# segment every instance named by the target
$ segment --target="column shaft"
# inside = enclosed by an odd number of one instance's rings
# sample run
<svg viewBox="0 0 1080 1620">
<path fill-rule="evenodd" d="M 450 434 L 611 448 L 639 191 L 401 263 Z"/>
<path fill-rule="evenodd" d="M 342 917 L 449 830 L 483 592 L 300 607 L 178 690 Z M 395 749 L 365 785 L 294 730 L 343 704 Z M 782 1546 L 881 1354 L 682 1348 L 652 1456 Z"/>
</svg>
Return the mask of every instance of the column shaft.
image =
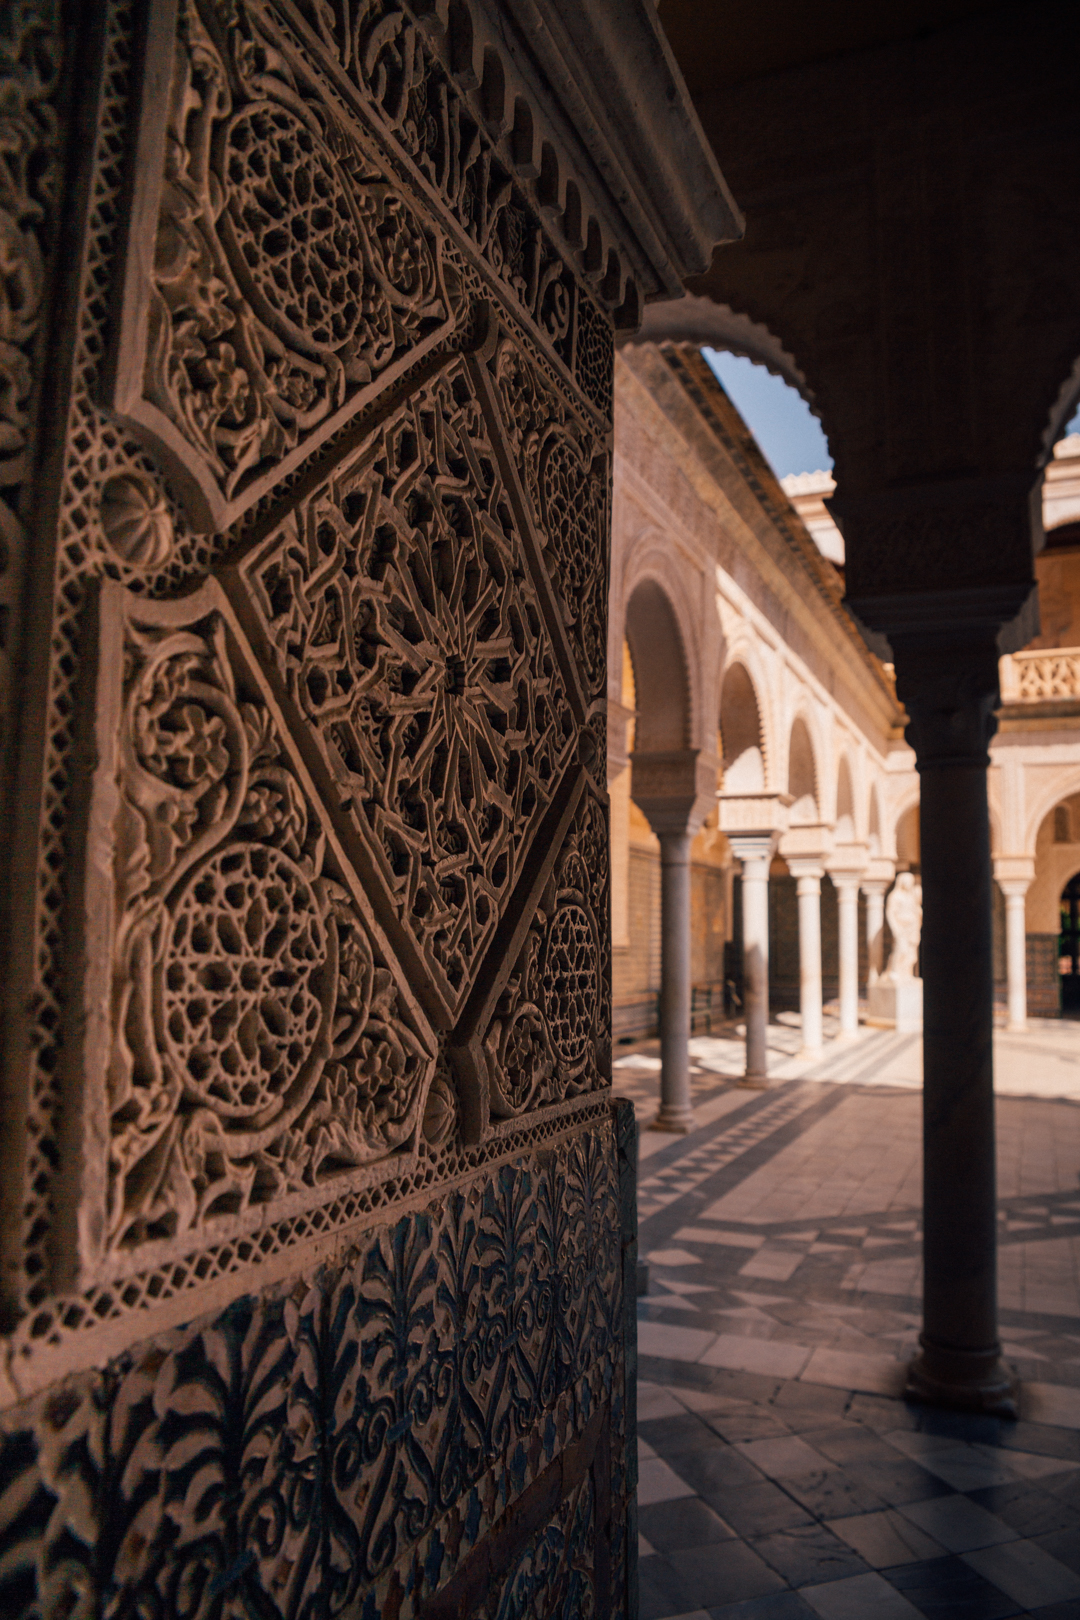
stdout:
<svg viewBox="0 0 1080 1620">
<path fill-rule="evenodd" d="M 800 969 L 800 1009 L 803 1053 L 818 1054 L 823 1048 L 820 901 L 820 875 L 801 875 L 797 880 Z"/>
<path fill-rule="evenodd" d="M 858 1031 L 858 903 L 859 888 L 857 880 L 838 878 L 834 873 L 833 880 L 838 900 L 839 996 L 840 1033 L 842 1037 L 853 1037 Z"/>
<path fill-rule="evenodd" d="M 691 1034 L 691 956 L 690 923 L 691 899 L 690 834 L 660 833 L 661 854 L 661 985 L 660 1008 L 661 1053 L 661 1098 L 657 1126 L 682 1132 L 692 1127 L 688 1042 Z"/>
<path fill-rule="evenodd" d="M 1005 890 L 1008 1017 L 1007 1027 L 1010 1032 L 1024 1032 L 1027 1028 L 1026 963 L 1026 911 L 1025 894 L 1011 887 Z"/>
<path fill-rule="evenodd" d="M 923 913 L 922 962 L 924 985 L 924 1351 L 911 1373 L 912 1392 L 948 1402 L 1001 1410 L 1008 1406 L 1011 1384 L 1001 1364 L 997 1330 L 996 1191 L 992 1038 L 993 1002 L 990 846 L 985 762 L 960 758 L 927 767 L 920 761 Z"/>
<path fill-rule="evenodd" d="M 745 1080 L 752 1084 L 764 1084 L 767 1078 L 768 968 L 768 878 L 771 853 L 760 856 L 744 856 L 742 863 L 743 961 L 744 1007 L 746 1034 Z"/>
<path fill-rule="evenodd" d="M 873 985 L 884 969 L 884 912 L 885 884 L 876 881 L 863 886 L 865 901 L 865 923 L 868 959 L 868 982 Z"/>
</svg>

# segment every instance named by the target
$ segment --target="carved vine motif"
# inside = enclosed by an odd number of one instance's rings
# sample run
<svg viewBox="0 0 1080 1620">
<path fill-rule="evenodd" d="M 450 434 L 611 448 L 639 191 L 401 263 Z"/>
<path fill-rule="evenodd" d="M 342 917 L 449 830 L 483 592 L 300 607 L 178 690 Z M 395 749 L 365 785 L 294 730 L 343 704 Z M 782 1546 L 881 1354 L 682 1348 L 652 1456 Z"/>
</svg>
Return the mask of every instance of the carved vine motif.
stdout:
<svg viewBox="0 0 1080 1620">
<path fill-rule="evenodd" d="M 458 361 L 388 420 L 350 460 L 242 566 L 265 625 L 279 669 L 304 723 L 316 737 L 350 817 L 363 836 L 398 915 L 417 941 L 434 982 L 451 1007 L 460 1002 L 498 921 L 532 836 L 565 766 L 577 729 L 545 627 L 485 424 L 465 363 Z"/>
<path fill-rule="evenodd" d="M 622 1413 L 620 1220 L 610 1124 L 592 1134 L 490 1172 L 480 1183 L 369 1235 L 361 1253 L 284 1291 L 240 1298 L 213 1319 L 161 1338 L 102 1374 L 90 1374 L 7 1416 L 0 1434 L 0 1611 L 16 1620 L 48 1613 L 177 1616 L 201 1620 L 242 1613 L 278 1620 L 349 1614 L 370 1620 L 389 1612 L 413 1620 L 497 1519 L 589 1421 L 597 1404 L 609 1403 L 616 1440 Z M 505 1616 L 542 1612 L 512 1603 L 551 1588 L 583 1596 L 567 1613 L 589 1614 L 589 1557 L 597 1529 L 588 1490 L 573 1495 L 529 1547 L 505 1586 Z"/>
<path fill-rule="evenodd" d="M 420 21 L 395 0 L 348 0 L 333 6 L 310 0 L 302 8 L 317 37 L 368 102 L 374 102 L 385 128 L 442 199 L 511 295 L 536 322 L 547 342 L 579 379 L 588 396 L 603 408 L 605 401 L 591 353 L 594 325 L 609 331 L 604 317 L 597 316 L 548 240 L 536 216 L 455 83 L 436 41 L 441 31 L 430 14 Z M 580 330 L 586 333 L 581 365 L 575 365 Z"/>
<path fill-rule="evenodd" d="M 94 833 L 113 875 L 107 900 L 117 919 L 108 970 L 110 1009 L 107 1064 L 108 1166 L 103 1242 L 108 1251 L 130 1251 L 152 1238 L 169 1238 L 298 1190 L 319 1188 L 413 1139 L 433 1057 L 401 1008 L 395 983 L 328 854 L 326 834 L 280 738 L 273 712 L 238 662 L 234 636 L 209 586 L 192 605 L 140 609 L 118 589 L 106 598 L 106 648 L 124 658 L 118 717 L 112 719 L 103 690 L 102 717 L 117 728 L 114 759 L 98 772 Z"/>
<path fill-rule="evenodd" d="M 492 1095 L 492 1113 L 506 1117 L 610 1083 L 608 958 L 595 919 L 606 915 L 608 854 L 605 817 L 596 802 L 587 794 L 536 912 L 518 959 L 485 1038 Z"/>
<path fill-rule="evenodd" d="M 501 403 L 516 457 L 532 501 L 546 563 L 559 596 L 564 620 L 578 653 L 590 694 L 599 693 L 606 678 L 606 600 L 608 511 L 610 467 L 605 444 L 585 430 L 543 382 L 520 348 L 508 339 L 501 343 L 494 363 Z"/>
<path fill-rule="evenodd" d="M 221 527 L 277 474 L 284 459 L 314 441 L 394 363 L 450 327 L 451 303 L 438 235 L 421 222 L 353 128 L 343 124 L 295 62 L 285 56 L 257 13 L 238 3 L 221 17 L 213 0 L 183 0 L 176 43 L 149 308 L 128 316 L 117 383 L 118 406 L 182 462 L 201 492 L 201 519 Z M 129 279 L 142 274 L 137 255 L 128 268 Z"/>
</svg>

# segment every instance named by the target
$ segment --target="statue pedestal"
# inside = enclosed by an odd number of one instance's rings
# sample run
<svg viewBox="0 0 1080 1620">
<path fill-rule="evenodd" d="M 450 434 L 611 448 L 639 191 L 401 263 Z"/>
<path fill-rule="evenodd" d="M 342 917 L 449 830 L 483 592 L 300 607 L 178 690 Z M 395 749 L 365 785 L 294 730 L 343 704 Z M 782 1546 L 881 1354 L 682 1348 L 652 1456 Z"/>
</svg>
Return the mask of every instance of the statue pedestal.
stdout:
<svg viewBox="0 0 1080 1620">
<path fill-rule="evenodd" d="M 869 987 L 867 1024 L 878 1027 L 895 1028 L 898 1032 L 913 1033 L 921 1031 L 923 1019 L 923 984 L 919 977 L 893 982 L 884 978 Z"/>
</svg>

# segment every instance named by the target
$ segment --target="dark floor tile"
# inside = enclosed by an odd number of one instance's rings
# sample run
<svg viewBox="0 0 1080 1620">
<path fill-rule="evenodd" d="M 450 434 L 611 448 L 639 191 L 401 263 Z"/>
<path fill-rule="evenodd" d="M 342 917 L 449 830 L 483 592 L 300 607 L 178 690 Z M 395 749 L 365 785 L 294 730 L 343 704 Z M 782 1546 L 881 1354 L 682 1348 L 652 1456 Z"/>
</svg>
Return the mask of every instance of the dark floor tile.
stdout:
<svg viewBox="0 0 1080 1620">
<path fill-rule="evenodd" d="M 1007 1426 L 1003 1429 L 998 1443 L 1005 1449 L 1015 1449 L 1080 1462 L 1080 1431 L 1021 1421 Z"/>
<path fill-rule="evenodd" d="M 1017 1530 L 1021 1536 L 1031 1538 L 1080 1529 L 1080 1509 L 1063 1500 L 1039 1484 L 1021 1482 L 990 1487 L 967 1493 L 971 1499 Z"/>
<path fill-rule="evenodd" d="M 706 1610 L 711 1620 L 820 1620 L 813 1609 L 795 1592 L 780 1592 Z"/>
<path fill-rule="evenodd" d="M 706 1547 L 671 1553 L 669 1560 L 685 1590 L 692 1594 L 694 1601 L 686 1609 L 707 1608 L 783 1590 L 784 1581 L 757 1553 L 741 1541 L 732 1540 Z"/>
<path fill-rule="evenodd" d="M 778 1390 L 772 1404 L 787 1426 L 797 1432 L 810 1428 L 821 1428 L 844 1416 L 850 1397 L 847 1391 L 800 1383 L 796 1380 L 788 1380 Z"/>
<path fill-rule="evenodd" d="M 784 1488 L 814 1516 L 822 1519 L 846 1517 L 861 1513 L 881 1510 L 890 1505 L 886 1499 L 860 1480 L 840 1468 L 832 1468 L 784 1479 Z"/>
<path fill-rule="evenodd" d="M 688 1413 L 682 1416 L 662 1417 L 638 1422 L 638 1435 L 653 1446 L 660 1455 L 666 1458 L 685 1451 L 694 1450 L 723 1449 L 726 1443 L 714 1430 L 694 1414 Z"/>
<path fill-rule="evenodd" d="M 898 1456 L 896 1461 L 885 1463 L 856 1460 L 845 1463 L 845 1472 L 869 1490 L 881 1496 L 892 1506 L 901 1506 L 950 1493 L 950 1486 L 915 1462 Z"/>
<path fill-rule="evenodd" d="M 824 1526 L 815 1524 L 776 1532 L 753 1540 L 752 1547 L 792 1585 L 796 1587 L 839 1579 L 868 1572 L 870 1566 L 849 1546 Z"/>
<path fill-rule="evenodd" d="M 719 1488 L 702 1493 L 721 1518 L 741 1536 L 765 1534 L 775 1530 L 814 1523 L 812 1517 L 777 1485 L 767 1481 L 731 1488 Z"/>
<path fill-rule="evenodd" d="M 1023 1531 L 1024 1535 L 1035 1542 L 1040 1548 L 1058 1560 L 1076 1573 L 1080 1575 L 1080 1528 L 1074 1525 L 1045 1533 Z"/>
<path fill-rule="evenodd" d="M 933 1620 L 1001 1620 L 1023 1614 L 1022 1609 L 996 1587 L 987 1582 L 958 1557 L 947 1557 L 914 1564 L 907 1564 L 882 1571 L 886 1579 L 916 1607 Z"/>
<path fill-rule="evenodd" d="M 912 1406 L 901 1399 L 865 1394 L 855 1394 L 846 1413 L 849 1419 L 865 1424 L 876 1432 L 886 1433 L 896 1429 L 913 1430 L 918 1429 L 920 1408 Z"/>
<path fill-rule="evenodd" d="M 638 1529 L 658 1552 L 665 1553 L 713 1543 L 733 1538 L 734 1533 L 705 1501 L 694 1498 L 682 1498 L 638 1508 Z"/>
<path fill-rule="evenodd" d="M 738 1411 L 702 1413 L 702 1418 L 714 1431 L 731 1444 L 769 1438 L 781 1438 L 791 1433 L 790 1429 L 776 1413 L 756 1407 L 751 1407 Z"/>
<path fill-rule="evenodd" d="M 860 1424 L 845 1423 L 811 1431 L 802 1430 L 802 1438 L 831 1461 L 845 1466 L 849 1461 L 869 1461 L 889 1464 L 906 1459 L 904 1454 L 899 1452 L 880 1436 Z"/>
<path fill-rule="evenodd" d="M 666 1559 L 658 1555 L 650 1555 L 638 1560 L 639 1589 L 639 1620 L 665 1620 L 669 1616 L 689 1613 L 696 1607 L 700 1607 Z"/>
<path fill-rule="evenodd" d="M 924 1433 L 954 1438 L 960 1441 L 990 1445 L 998 1445 L 1003 1434 L 1007 1434 L 1013 1426 L 1002 1419 L 980 1414 L 952 1412 L 932 1407 L 921 1407 L 918 1428 Z"/>
<path fill-rule="evenodd" d="M 708 1496 L 712 1490 L 742 1485 L 752 1485 L 760 1483 L 763 1477 L 760 1471 L 737 1451 L 720 1441 L 714 1448 L 678 1452 L 678 1473 L 698 1495 Z"/>
<path fill-rule="evenodd" d="M 1043 1606 L 1025 1613 L 1025 1620 L 1077 1620 L 1077 1604 L 1073 1599 Z"/>
</svg>

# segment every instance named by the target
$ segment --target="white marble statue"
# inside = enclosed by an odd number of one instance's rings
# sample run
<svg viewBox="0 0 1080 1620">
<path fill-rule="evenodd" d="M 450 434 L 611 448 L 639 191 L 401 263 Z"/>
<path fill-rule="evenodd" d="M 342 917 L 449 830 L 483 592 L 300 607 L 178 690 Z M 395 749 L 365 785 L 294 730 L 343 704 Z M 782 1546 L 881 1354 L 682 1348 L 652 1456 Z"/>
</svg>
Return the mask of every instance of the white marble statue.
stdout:
<svg viewBox="0 0 1080 1620">
<path fill-rule="evenodd" d="M 922 917 L 922 890 L 911 872 L 902 872 L 897 878 L 895 884 L 886 901 L 885 912 L 893 942 L 885 978 L 893 984 L 909 981 L 914 977 L 920 942 Z"/>
</svg>

